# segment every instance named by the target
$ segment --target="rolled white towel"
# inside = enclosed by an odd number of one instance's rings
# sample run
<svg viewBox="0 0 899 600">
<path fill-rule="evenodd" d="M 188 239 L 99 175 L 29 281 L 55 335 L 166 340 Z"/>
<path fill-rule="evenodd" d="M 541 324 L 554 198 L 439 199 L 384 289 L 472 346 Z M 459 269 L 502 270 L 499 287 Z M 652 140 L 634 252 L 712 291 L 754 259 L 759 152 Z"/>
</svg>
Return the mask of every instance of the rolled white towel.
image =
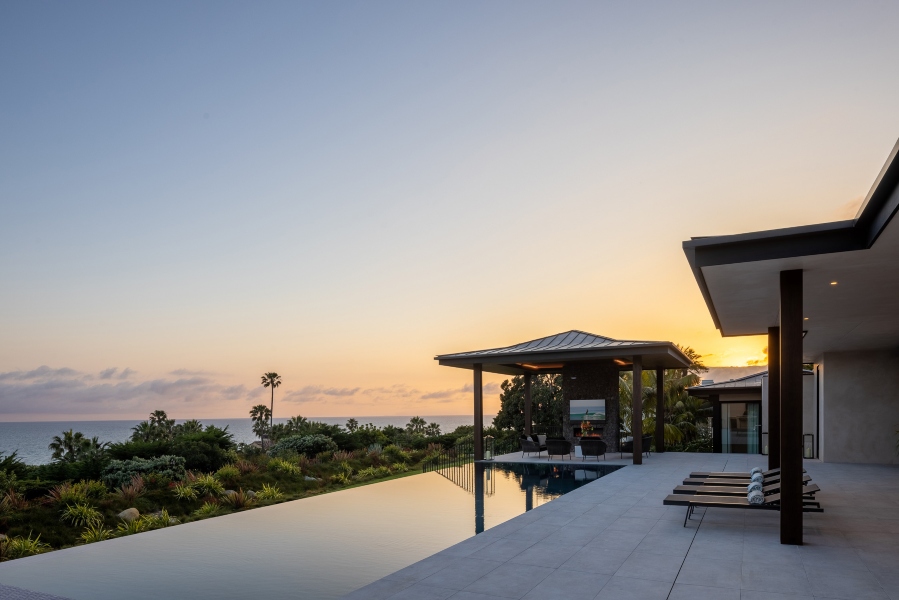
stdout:
<svg viewBox="0 0 899 600">
<path fill-rule="evenodd" d="M 764 471 L 759 467 L 755 467 L 750 471 L 750 475 L 753 475 L 757 473 L 761 473 Z"/>
<path fill-rule="evenodd" d="M 751 481 L 754 482 L 762 483 L 764 480 L 764 476 L 760 473 L 756 473 L 751 476 Z"/>
<path fill-rule="evenodd" d="M 759 482 L 753 482 L 749 484 L 747 489 L 747 493 L 751 493 L 753 491 L 762 491 L 762 484 Z"/>
<path fill-rule="evenodd" d="M 757 505 L 764 504 L 765 500 L 764 499 L 764 494 L 760 491 L 755 490 L 748 493 L 747 499 L 750 504 Z"/>
</svg>

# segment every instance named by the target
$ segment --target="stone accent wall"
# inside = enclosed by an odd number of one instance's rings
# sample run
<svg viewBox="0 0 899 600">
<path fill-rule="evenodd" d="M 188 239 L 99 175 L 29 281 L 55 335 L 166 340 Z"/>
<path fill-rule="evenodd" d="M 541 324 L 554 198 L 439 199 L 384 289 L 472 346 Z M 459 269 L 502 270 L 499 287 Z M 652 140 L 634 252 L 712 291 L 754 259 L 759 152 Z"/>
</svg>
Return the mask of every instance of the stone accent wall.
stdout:
<svg viewBox="0 0 899 600">
<path fill-rule="evenodd" d="M 598 361 L 570 363 L 563 368 L 563 396 L 565 400 L 565 410 L 563 424 L 563 432 L 568 440 L 574 442 L 573 428 L 580 425 L 570 423 L 568 406 L 571 399 L 606 399 L 606 422 L 596 428 L 606 443 L 609 452 L 617 451 L 619 444 L 619 403 L 618 366 L 610 360 L 608 361 Z"/>
</svg>

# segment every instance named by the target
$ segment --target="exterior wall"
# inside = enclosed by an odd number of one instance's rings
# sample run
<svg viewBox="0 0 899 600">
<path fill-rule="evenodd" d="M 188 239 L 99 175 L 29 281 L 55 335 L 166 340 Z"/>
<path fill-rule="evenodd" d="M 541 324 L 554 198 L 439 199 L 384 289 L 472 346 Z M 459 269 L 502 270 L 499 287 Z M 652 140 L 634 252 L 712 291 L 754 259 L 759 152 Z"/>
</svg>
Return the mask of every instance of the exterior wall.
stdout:
<svg viewBox="0 0 899 600">
<path fill-rule="evenodd" d="M 896 430 L 899 425 L 899 352 L 895 351 L 825 353 L 822 361 L 821 394 L 821 459 L 827 462 L 899 464 L 896 452 Z"/>
<path fill-rule="evenodd" d="M 618 367 L 611 360 L 571 363 L 563 367 L 563 396 L 565 400 L 565 411 L 563 419 L 563 431 L 566 438 L 574 443 L 573 426 L 570 420 L 569 402 L 573 399 L 604 399 L 606 403 L 606 423 L 595 428 L 606 443 L 609 451 L 617 451 L 619 444 L 619 402 Z"/>
<path fill-rule="evenodd" d="M 805 371 L 803 379 L 803 434 L 814 434 L 817 443 L 818 434 L 817 430 L 818 424 L 815 373 Z M 770 443 L 768 396 L 768 386 L 769 378 L 766 374 L 762 379 L 761 398 L 761 404 L 762 416 L 761 421 L 763 433 L 769 433 L 763 437 L 762 451 L 767 454 L 766 446 Z"/>
</svg>

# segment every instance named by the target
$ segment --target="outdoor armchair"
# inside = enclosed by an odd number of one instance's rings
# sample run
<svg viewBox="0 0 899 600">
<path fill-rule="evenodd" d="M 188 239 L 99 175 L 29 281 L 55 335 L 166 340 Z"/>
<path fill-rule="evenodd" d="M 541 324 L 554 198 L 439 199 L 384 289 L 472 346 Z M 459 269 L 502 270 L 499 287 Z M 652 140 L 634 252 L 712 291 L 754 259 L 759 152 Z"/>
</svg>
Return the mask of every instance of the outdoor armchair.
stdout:
<svg viewBox="0 0 899 600">
<path fill-rule="evenodd" d="M 625 453 L 633 453 L 633 438 L 625 438 L 625 441 L 621 442 L 619 446 L 620 459 L 624 452 Z M 648 456 L 650 455 L 650 449 L 652 441 L 652 435 L 642 436 L 642 452 Z"/>
<path fill-rule="evenodd" d="M 527 436 L 523 435 L 520 438 L 521 449 L 523 458 L 525 453 L 531 454 L 529 453 L 537 452 L 539 456 L 542 451 L 546 449 L 546 445 L 541 445 L 539 441 L 535 441 Z"/>
<path fill-rule="evenodd" d="M 547 439 L 546 444 L 546 449 L 549 459 L 554 455 L 560 455 L 564 458 L 565 455 L 571 455 L 572 445 L 568 440 L 562 439 Z"/>
<path fill-rule="evenodd" d="M 605 454 L 607 449 L 607 445 L 602 439 L 596 438 L 581 438 L 580 444 L 582 459 L 583 461 L 588 456 L 596 457 L 598 459 L 601 454 L 605 461 Z"/>
</svg>

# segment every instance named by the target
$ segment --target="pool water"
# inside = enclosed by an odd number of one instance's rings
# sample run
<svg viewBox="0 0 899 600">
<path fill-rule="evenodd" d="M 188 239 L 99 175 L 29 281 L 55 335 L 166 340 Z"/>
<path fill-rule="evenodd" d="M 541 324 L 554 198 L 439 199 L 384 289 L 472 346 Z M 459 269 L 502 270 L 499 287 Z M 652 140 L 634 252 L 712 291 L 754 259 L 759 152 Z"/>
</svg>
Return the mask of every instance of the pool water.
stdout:
<svg viewBox="0 0 899 600">
<path fill-rule="evenodd" d="M 618 467 L 601 465 L 559 465 L 524 463 L 479 463 L 385 482 L 60 551 L 0 564 L 0 583 L 81 600 L 156 599 L 160 598 L 225 599 L 336 598 L 599 478 Z"/>
</svg>

